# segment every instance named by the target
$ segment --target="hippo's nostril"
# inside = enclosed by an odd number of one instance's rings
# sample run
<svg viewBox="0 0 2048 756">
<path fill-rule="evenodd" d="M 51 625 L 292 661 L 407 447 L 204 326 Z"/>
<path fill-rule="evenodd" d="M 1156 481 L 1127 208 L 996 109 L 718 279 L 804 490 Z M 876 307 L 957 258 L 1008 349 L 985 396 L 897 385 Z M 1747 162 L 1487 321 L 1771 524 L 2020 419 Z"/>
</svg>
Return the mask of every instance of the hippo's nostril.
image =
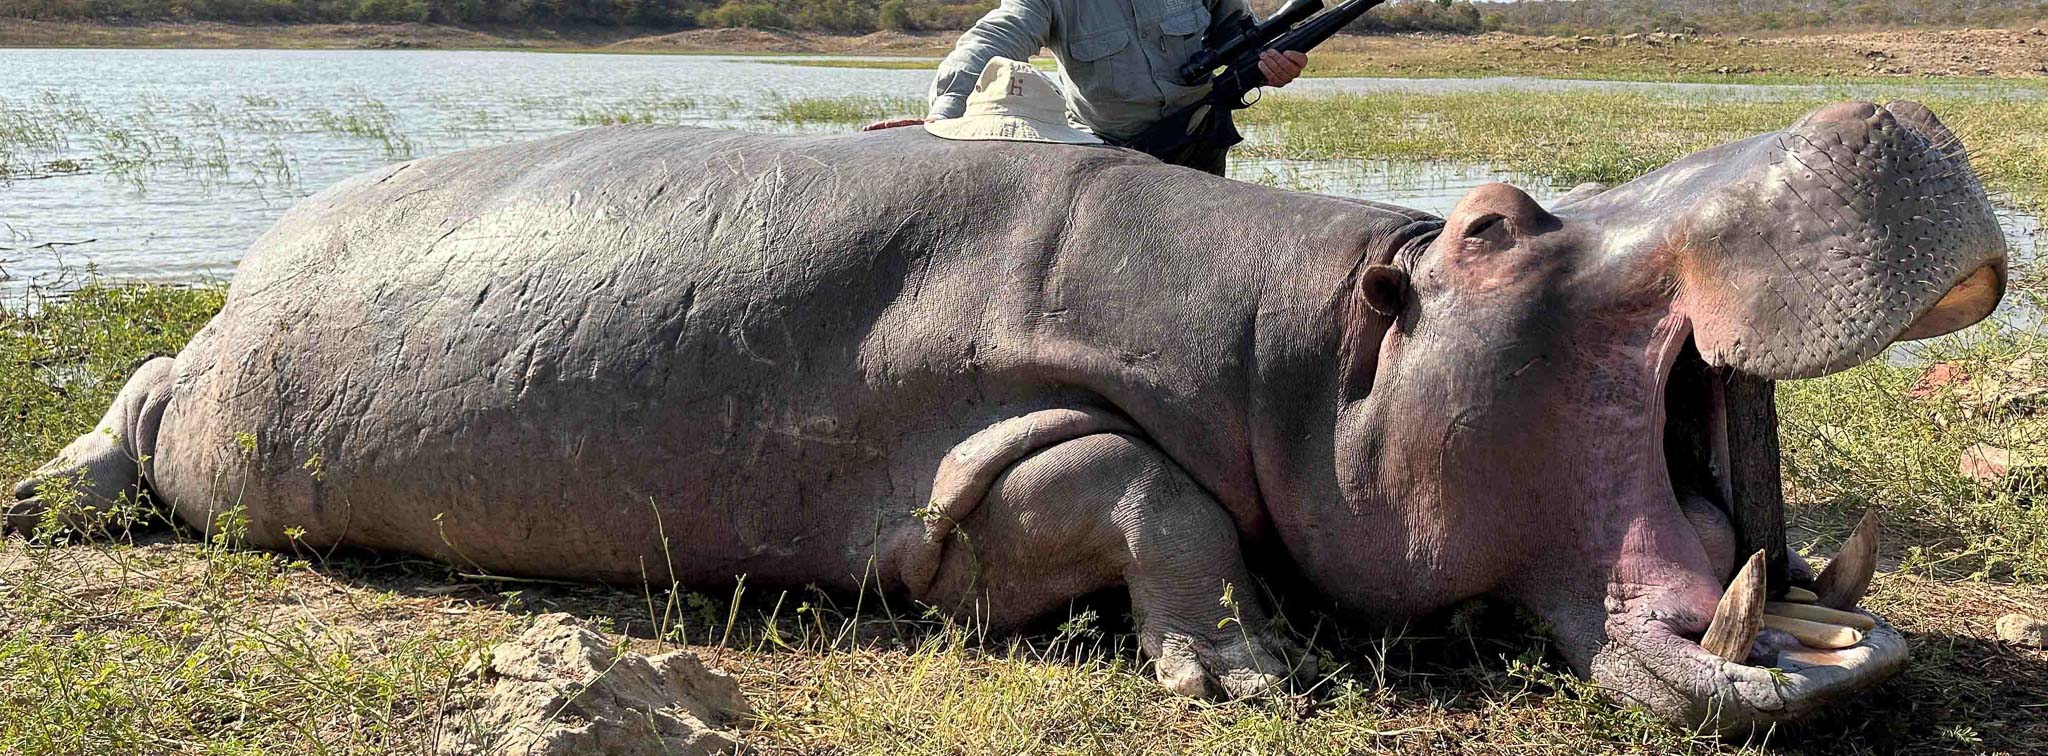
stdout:
<svg viewBox="0 0 2048 756">
<path fill-rule="evenodd" d="M 2001 300 L 2006 286 L 2007 269 L 2005 257 L 2001 256 L 1980 266 L 1953 286 L 1930 308 L 1916 317 L 1898 336 L 1897 340 L 1919 340 L 1947 334 L 1976 323 L 1991 314 Z"/>
</svg>

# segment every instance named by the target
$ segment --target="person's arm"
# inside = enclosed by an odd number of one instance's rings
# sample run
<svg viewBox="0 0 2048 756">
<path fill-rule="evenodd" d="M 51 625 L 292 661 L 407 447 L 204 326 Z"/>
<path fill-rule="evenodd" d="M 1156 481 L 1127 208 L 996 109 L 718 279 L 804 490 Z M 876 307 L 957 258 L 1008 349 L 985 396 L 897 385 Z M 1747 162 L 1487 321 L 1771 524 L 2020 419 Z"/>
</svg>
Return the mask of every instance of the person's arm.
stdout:
<svg viewBox="0 0 2048 756">
<path fill-rule="evenodd" d="M 987 62 L 996 56 L 1025 61 L 1045 45 L 1053 21 L 1052 0 L 1002 0 L 1001 4 L 985 15 L 957 40 L 954 50 L 942 61 L 930 90 L 928 120 L 937 120 L 956 117 L 962 114 L 967 98 Z"/>
</svg>

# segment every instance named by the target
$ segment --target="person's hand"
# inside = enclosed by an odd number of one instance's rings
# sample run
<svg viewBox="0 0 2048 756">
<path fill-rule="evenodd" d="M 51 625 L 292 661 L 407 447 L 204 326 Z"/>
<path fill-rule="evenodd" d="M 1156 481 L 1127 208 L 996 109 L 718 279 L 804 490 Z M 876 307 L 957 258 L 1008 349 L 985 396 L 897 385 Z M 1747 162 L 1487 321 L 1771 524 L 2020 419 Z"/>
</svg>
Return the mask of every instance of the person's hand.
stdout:
<svg viewBox="0 0 2048 756">
<path fill-rule="evenodd" d="M 859 131 L 872 131 L 907 126 L 921 125 L 925 123 L 925 119 L 915 118 L 898 119 L 874 122 L 862 127 Z"/>
<path fill-rule="evenodd" d="M 1274 87 L 1282 87 L 1293 81 L 1303 70 L 1307 62 L 1307 57 L 1304 53 L 1296 51 L 1279 51 L 1268 49 L 1261 52 L 1258 67 L 1264 76 L 1266 85 Z"/>
</svg>

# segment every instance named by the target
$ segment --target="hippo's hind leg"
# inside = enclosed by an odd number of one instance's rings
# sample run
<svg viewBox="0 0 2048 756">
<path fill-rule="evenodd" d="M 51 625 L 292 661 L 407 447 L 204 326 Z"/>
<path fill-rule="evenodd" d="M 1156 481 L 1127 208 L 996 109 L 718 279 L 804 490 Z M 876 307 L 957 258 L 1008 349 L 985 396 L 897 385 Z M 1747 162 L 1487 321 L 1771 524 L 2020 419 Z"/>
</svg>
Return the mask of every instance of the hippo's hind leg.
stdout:
<svg viewBox="0 0 2048 756">
<path fill-rule="evenodd" d="M 94 532 L 127 524 L 137 510 L 157 432 L 174 378 L 175 359 L 157 356 L 137 368 L 94 429 L 68 444 L 59 454 L 14 487 L 13 500 L 0 509 L 0 524 L 29 533 L 52 521 L 72 530 Z"/>
<path fill-rule="evenodd" d="M 1226 511 L 1167 457 L 1140 439 L 1117 433 L 1101 433 L 1068 440 L 1024 457 L 994 479 L 979 503 L 952 527 L 922 600 L 958 612 L 971 612 L 1001 630 L 1066 609 L 1076 597 L 1122 584 L 1129 588 L 1142 650 L 1154 660 L 1159 681 L 1179 693 L 1207 697 L 1238 697 L 1258 693 L 1289 677 L 1290 669 L 1266 633 L 1265 616 L 1238 548 L 1236 531 Z"/>
</svg>

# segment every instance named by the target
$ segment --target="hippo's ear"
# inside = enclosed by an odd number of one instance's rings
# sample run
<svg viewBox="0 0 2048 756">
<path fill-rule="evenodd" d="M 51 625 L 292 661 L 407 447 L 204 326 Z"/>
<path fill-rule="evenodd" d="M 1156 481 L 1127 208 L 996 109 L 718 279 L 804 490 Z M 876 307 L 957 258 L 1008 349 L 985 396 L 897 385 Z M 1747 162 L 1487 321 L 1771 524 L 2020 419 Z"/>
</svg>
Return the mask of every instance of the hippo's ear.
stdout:
<svg viewBox="0 0 2048 756">
<path fill-rule="evenodd" d="M 2006 250 L 1989 202 L 1954 136 L 1919 104 L 1837 103 L 1819 109 L 1785 129 L 1702 151 L 1635 180 L 1561 210 L 1599 230 L 1609 259 L 1650 261 L 1660 277 L 1676 283 L 1675 308 L 1691 320 L 1695 345 L 1710 364 L 1730 366 L 1763 378 L 1807 378 L 1865 362 L 1895 339 L 1939 335 L 1986 317 L 2003 294 Z"/>
<path fill-rule="evenodd" d="M 1360 292 L 1367 307 L 1377 314 L 1388 317 L 1396 317 L 1403 309 L 1408 292 L 1409 280 L 1406 272 L 1395 266 L 1383 264 L 1376 264 L 1367 267 L 1360 275 L 1359 286 Z"/>
</svg>

